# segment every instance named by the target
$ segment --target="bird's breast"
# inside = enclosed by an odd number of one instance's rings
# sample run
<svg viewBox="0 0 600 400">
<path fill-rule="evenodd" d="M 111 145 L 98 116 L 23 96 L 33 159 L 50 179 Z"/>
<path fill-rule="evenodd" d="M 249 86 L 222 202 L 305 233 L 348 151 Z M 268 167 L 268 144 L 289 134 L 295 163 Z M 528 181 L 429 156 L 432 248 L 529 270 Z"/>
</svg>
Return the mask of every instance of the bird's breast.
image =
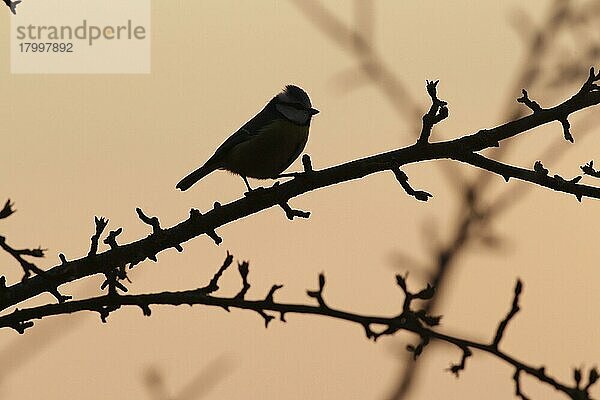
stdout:
<svg viewBox="0 0 600 400">
<path fill-rule="evenodd" d="M 261 179 L 274 178 L 290 166 L 303 150 L 308 140 L 309 126 L 297 125 L 283 119 L 278 119 L 266 125 L 248 140 L 235 146 L 226 157 L 224 167 L 232 172 L 249 177 Z"/>
</svg>

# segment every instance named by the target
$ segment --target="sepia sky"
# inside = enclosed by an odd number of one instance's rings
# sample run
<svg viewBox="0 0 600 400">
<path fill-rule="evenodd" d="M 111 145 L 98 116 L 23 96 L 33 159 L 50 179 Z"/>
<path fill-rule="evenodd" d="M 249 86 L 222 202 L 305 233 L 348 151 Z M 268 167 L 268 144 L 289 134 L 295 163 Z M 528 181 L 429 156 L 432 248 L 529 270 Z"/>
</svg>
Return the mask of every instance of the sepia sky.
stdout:
<svg viewBox="0 0 600 400">
<path fill-rule="evenodd" d="M 314 118 L 306 151 L 318 169 L 414 143 L 414 127 L 356 68 L 356 58 L 312 24 L 291 1 L 152 1 L 151 16 L 151 74 L 12 75 L 9 70 L 9 10 L 0 8 L 0 162 L 0 200 L 13 199 L 19 212 L 1 222 L 0 231 L 14 247 L 48 247 L 47 257 L 37 264 L 46 269 L 58 264 L 58 252 L 71 259 L 87 255 L 95 215 L 109 218 L 109 229 L 123 228 L 119 243 L 132 242 L 150 233 L 134 212 L 136 207 L 159 217 L 163 226 L 172 226 L 186 218 L 191 207 L 203 210 L 238 199 L 246 189 L 241 179 L 225 172 L 215 172 L 184 193 L 174 190 L 177 181 L 212 155 L 214 149 L 289 82 L 303 87 L 321 113 Z M 172 397 L 182 392 L 201 373 L 206 384 L 181 399 L 387 399 L 405 367 L 405 346 L 419 339 L 404 333 L 370 342 L 360 326 L 316 316 L 286 315 L 287 324 L 274 320 L 267 330 L 257 313 L 220 309 L 154 306 L 150 319 L 137 308 L 118 310 L 103 325 L 96 313 L 46 318 L 21 336 L 7 329 L 0 331 L 0 398 L 88 399 L 155 399 L 145 379 L 149 370 L 155 369 Z M 228 252 L 250 263 L 250 298 L 264 298 L 272 284 L 284 284 L 276 298 L 281 301 L 313 304 L 305 290 L 316 288 L 319 272 L 327 276 L 326 299 L 332 307 L 389 317 L 400 313 L 403 299 L 393 275 L 410 271 L 409 282 L 416 290 L 430 277 L 431 249 L 448 240 L 456 223 L 457 187 L 443 172 L 451 163 L 437 161 L 404 167 L 412 185 L 435 195 L 427 204 L 407 196 L 389 171 L 316 191 L 291 200 L 290 206 L 312 212 L 309 219 L 288 221 L 280 208 L 273 208 L 217 229 L 224 242 L 218 247 L 205 235 L 184 244 L 184 253 L 171 250 L 158 254 L 158 263 L 144 262 L 132 270 L 131 293 L 184 290 L 206 285 Z M 600 358 L 598 304 L 600 300 L 597 234 L 600 204 L 536 187 L 492 223 L 492 230 L 503 242 L 492 252 L 475 243 L 459 259 L 435 312 L 444 316 L 440 330 L 476 340 L 491 340 L 497 325 L 509 309 L 516 278 L 524 280 L 521 311 L 509 326 L 501 346 L 516 357 L 570 383 L 573 367 L 596 365 Z M 426 113 L 428 106 L 425 79 L 439 79 L 438 95 L 449 103 L 450 117 L 434 128 L 432 140 L 462 136 L 506 121 L 506 110 L 521 93 L 514 81 L 524 62 L 523 32 L 510 27 L 519 11 L 530 16 L 531 29 L 544 19 L 552 1 L 405 1 L 375 0 L 373 40 L 379 55 Z M 512 368 L 489 356 L 475 352 L 459 380 L 444 370 L 462 354 L 454 348 L 437 342 L 426 349 L 420 376 L 410 399 L 504 399 L 513 397 Z M 516 138 L 504 160 L 530 168 L 544 150 L 558 141 L 562 158 L 542 162 L 551 172 L 570 178 L 580 173 L 579 166 L 592 159 L 600 160 L 600 140 L 588 121 L 599 109 L 588 109 L 571 118 L 575 143 L 561 142 L 562 129 L 555 123 Z M 543 105 L 553 105 L 573 95 L 587 76 L 583 75 L 572 85 L 529 93 Z M 79 298 L 100 294 L 101 276 L 62 286 L 61 291 Z M 551 388 L 524 377 L 524 390 L 532 398 L 563 399 Z M 353 1 L 326 1 L 324 6 L 348 24 L 354 23 Z M 0 253 L 1 272 L 11 284 L 21 279 L 21 268 L 6 254 Z M 487 202 L 511 187 L 528 185 L 493 176 Z M 233 295 L 240 289 L 239 277 L 233 269 L 224 275 L 220 294 Z M 564 58 L 576 57 L 578 48 L 564 38 Z M 17 11 L 24 14 L 40 0 L 24 0 Z M 27 304 L 32 305 L 55 301 L 46 293 Z M 399 255 L 408 254 L 418 262 L 408 265 Z M 469 166 L 459 166 L 469 177 L 477 172 Z M 298 160 L 289 170 L 302 168 Z"/>
</svg>

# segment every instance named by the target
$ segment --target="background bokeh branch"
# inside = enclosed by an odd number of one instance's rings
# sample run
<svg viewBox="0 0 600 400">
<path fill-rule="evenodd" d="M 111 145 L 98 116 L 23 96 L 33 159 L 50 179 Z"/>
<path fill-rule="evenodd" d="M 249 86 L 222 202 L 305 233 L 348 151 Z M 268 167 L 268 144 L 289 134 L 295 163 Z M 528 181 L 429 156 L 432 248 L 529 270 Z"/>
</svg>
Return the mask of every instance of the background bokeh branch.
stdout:
<svg viewBox="0 0 600 400">
<path fill-rule="evenodd" d="M 553 0 L 549 5 L 541 22 L 537 22 L 521 9 L 514 9 L 510 15 L 510 23 L 524 43 L 525 51 L 504 108 L 501 113 L 503 119 L 514 119 L 523 115 L 524 111 L 514 103 L 514 95 L 524 88 L 538 88 L 545 92 L 551 89 L 567 87 L 585 74 L 588 66 L 597 62 L 600 57 L 600 43 L 593 34 L 587 33 L 600 23 L 600 1 L 594 0 L 582 2 L 567 0 Z M 412 255 L 401 253 L 397 258 L 425 270 L 430 269 L 430 279 L 438 288 L 438 294 L 428 301 L 427 309 L 432 310 L 436 308 L 462 255 L 475 244 L 483 240 L 492 246 L 485 246 L 489 251 L 500 239 L 491 230 L 495 220 L 519 203 L 532 187 L 527 185 L 511 185 L 487 204 L 485 200 L 491 182 L 490 175 L 484 171 L 469 179 L 459 170 L 450 165 L 440 170 L 449 181 L 450 187 L 455 188 L 459 202 L 455 212 L 451 234 L 445 245 L 430 246 L 430 257 L 433 261 L 431 266 L 424 266 Z M 385 64 L 375 51 L 374 29 L 377 25 L 375 13 L 374 1 L 355 0 L 354 5 L 354 25 L 346 23 L 317 0 L 308 1 L 292 0 L 294 4 L 311 24 L 349 54 L 355 57 L 362 75 L 357 74 L 354 70 L 333 77 L 333 81 L 348 90 L 370 82 L 386 97 L 397 112 L 412 129 L 413 133 L 418 134 L 418 104 L 402 82 L 399 74 Z M 419 371 L 421 363 L 413 364 L 408 357 L 400 356 L 401 372 L 399 382 L 390 392 L 390 399 L 406 398 Z M 557 140 L 536 158 L 554 162 L 565 154 L 568 148 Z M 566 32 L 577 37 L 576 46 L 580 48 L 582 56 L 574 57 L 561 47 L 560 36 Z M 599 121 L 597 115 L 588 115 L 588 123 L 579 123 L 576 130 L 581 138 Z M 492 150 L 491 156 L 497 158 L 512 148 L 510 144 Z M 427 237 L 426 241 L 431 242 L 435 238 Z"/>
</svg>

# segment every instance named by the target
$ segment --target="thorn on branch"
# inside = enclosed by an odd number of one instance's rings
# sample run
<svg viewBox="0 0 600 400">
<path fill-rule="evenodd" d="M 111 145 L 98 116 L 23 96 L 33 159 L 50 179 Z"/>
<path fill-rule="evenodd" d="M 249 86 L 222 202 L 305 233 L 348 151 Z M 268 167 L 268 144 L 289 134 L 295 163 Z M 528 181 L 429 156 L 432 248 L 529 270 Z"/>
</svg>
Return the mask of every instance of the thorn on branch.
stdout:
<svg viewBox="0 0 600 400">
<path fill-rule="evenodd" d="M 534 114 L 544 111 L 544 109 L 537 102 L 530 99 L 526 90 L 522 88 L 522 96 L 516 100 L 518 102 L 524 104 L 533 111 Z M 566 114 L 563 118 L 559 119 L 563 128 L 563 133 L 565 140 L 566 140 L 572 143 L 575 141 L 570 131 L 570 123 Z"/>
<path fill-rule="evenodd" d="M 518 278 L 514 291 L 514 296 L 511 309 L 507 315 L 500 323 L 497 329 L 495 337 L 492 344 L 493 348 L 497 349 L 500 342 L 503 336 L 505 330 L 508 324 L 511 320 L 520 310 L 519 305 L 519 298 L 523 287 L 522 283 Z"/>
<path fill-rule="evenodd" d="M 585 174 L 593 177 L 600 178 L 600 172 L 599 170 L 595 170 L 593 166 L 593 159 L 586 164 L 582 166 L 580 166 L 580 168 L 583 172 Z"/>
<path fill-rule="evenodd" d="M 264 301 L 268 303 L 274 303 L 274 295 L 276 291 L 284 287 L 281 285 L 274 284 L 276 285 L 272 285 L 272 286 L 266 297 Z"/>
<path fill-rule="evenodd" d="M 38 248 L 36 249 L 24 249 L 18 250 L 13 248 L 6 243 L 6 239 L 4 236 L 0 236 L 0 247 L 12 256 L 20 265 L 24 273 L 22 278 L 22 282 L 26 280 L 34 273 L 38 275 L 43 275 L 44 271 L 36 266 L 36 265 L 24 259 L 22 255 L 26 255 L 36 257 L 44 257 L 44 253 L 45 249 Z"/>
<path fill-rule="evenodd" d="M 595 83 L 596 82 L 600 80 L 600 70 L 596 75 L 594 67 L 591 67 L 590 69 L 588 78 L 580 90 L 581 91 L 577 94 L 581 94 L 600 90 L 600 86 Z"/>
<path fill-rule="evenodd" d="M 573 373 L 573 377 L 576 384 L 576 388 L 579 389 L 580 387 L 582 376 L 582 372 L 580 368 L 574 368 Z"/>
<path fill-rule="evenodd" d="M 108 286 L 108 295 L 118 295 L 117 289 L 118 289 L 124 292 L 128 292 L 128 289 L 121 283 L 118 281 L 121 280 L 128 279 L 126 274 L 124 268 L 113 268 L 113 269 L 105 273 L 106 279 L 101 285 L 100 289 L 103 290 Z"/>
<path fill-rule="evenodd" d="M 138 304 L 140 308 L 141 309 L 144 316 L 151 316 L 151 310 L 148 304 L 144 303 L 140 303 Z"/>
<path fill-rule="evenodd" d="M 446 370 L 453 374 L 458 378 L 461 371 L 463 371 L 466 367 L 466 361 L 470 356 L 471 358 L 472 354 L 471 350 L 467 347 L 461 347 L 462 353 L 463 351 L 460 362 L 456 364 L 451 364 L 449 368 Z"/>
<path fill-rule="evenodd" d="M 233 298 L 238 299 L 244 300 L 246 294 L 250 288 L 251 286 L 248 281 L 249 265 L 250 264 L 246 261 L 245 261 L 241 263 L 238 263 L 238 270 L 242 279 L 243 286 L 239 293 Z"/>
<path fill-rule="evenodd" d="M 426 202 L 430 197 L 434 197 L 430 193 L 423 191 L 419 190 L 415 191 L 408 182 L 408 176 L 398 167 L 391 169 L 397 180 L 408 195 L 409 195 L 420 201 Z"/>
<path fill-rule="evenodd" d="M 591 386 L 598 382 L 598 380 L 600 376 L 596 367 L 594 367 L 589 371 L 588 378 L 588 382 L 584 388 L 585 392 L 587 393 L 587 392 Z"/>
<path fill-rule="evenodd" d="M 286 216 L 289 220 L 293 220 L 295 218 L 293 217 L 305 218 L 309 218 L 310 214 L 310 212 L 308 212 L 300 210 L 292 209 L 287 202 L 288 201 L 283 201 L 279 203 L 280 207 L 285 211 Z"/>
<path fill-rule="evenodd" d="M 209 294 L 215 292 L 219 290 L 218 281 L 227 268 L 231 265 L 233 260 L 233 256 L 227 250 L 227 255 L 222 265 L 219 269 L 214 275 L 207 286 L 199 289 L 200 293 Z"/>
<path fill-rule="evenodd" d="M 158 217 L 155 216 L 151 217 L 146 216 L 141 208 L 137 207 L 136 212 L 141 221 L 151 226 L 153 230 L 153 234 L 156 234 L 162 230 Z"/>
<path fill-rule="evenodd" d="M 417 359 L 422 353 L 425 348 L 429 343 L 430 340 L 428 336 L 421 336 L 421 340 L 417 346 L 414 346 L 410 344 L 406 346 L 407 351 L 411 353 L 413 353 L 413 360 L 417 361 Z"/>
<path fill-rule="evenodd" d="M 520 378 L 521 370 L 520 368 L 517 368 L 514 375 L 513 374 L 513 379 L 515 383 L 515 395 L 521 399 L 522 400 L 530 400 L 522 391 Z"/>
<path fill-rule="evenodd" d="M 110 231 L 108 236 L 105 238 L 103 242 L 108 245 L 109 245 L 111 249 L 114 249 L 119 247 L 119 246 L 116 240 L 117 236 L 121 234 L 123 230 L 122 228 L 118 228 L 118 229 L 114 231 Z"/>
<path fill-rule="evenodd" d="M 535 162 L 534 167 L 534 171 L 543 175 L 548 175 L 549 171 L 549 170 L 544 167 L 541 161 L 539 161 L 539 160 Z"/>
<path fill-rule="evenodd" d="M 537 102 L 530 99 L 528 95 L 528 92 L 524 89 L 522 89 L 522 96 L 516 100 L 516 101 L 525 105 L 529 108 L 535 113 L 543 111 L 543 108 Z"/>
<path fill-rule="evenodd" d="M 401 326 L 397 325 L 391 325 L 387 326 L 387 328 L 380 332 L 376 332 L 372 330 L 369 323 L 364 323 L 363 325 L 367 339 L 373 339 L 373 341 L 377 341 L 381 336 L 389 335 L 393 335 L 401 329 L 402 329 Z"/>
<path fill-rule="evenodd" d="M 206 232 L 207 235 L 213 240 L 216 245 L 220 245 L 221 242 L 222 244 L 223 239 L 218 235 L 214 229 Z"/>
<path fill-rule="evenodd" d="M 442 318 L 442 316 L 440 315 L 433 316 L 426 313 L 426 310 L 422 309 L 420 310 L 419 310 L 414 313 L 417 318 L 428 326 L 431 327 L 437 326 L 439 325 Z"/>
<path fill-rule="evenodd" d="M 208 236 L 213 240 L 216 245 L 218 245 L 222 242 L 222 238 L 218 235 L 214 229 L 210 229 L 205 232 L 207 236 Z M 190 217 L 191 219 L 200 218 L 203 214 L 197 209 L 192 209 L 194 208 L 190 209 Z M 216 210 L 216 208 L 220 207 L 220 205 L 217 201 L 214 206 Z"/>
<path fill-rule="evenodd" d="M 300 178 L 305 177 L 313 172 L 314 172 L 309 154 L 305 154 L 302 156 L 303 172 L 295 172 L 279 174 L 277 178 Z M 274 187 L 279 186 L 279 182 L 275 182 Z"/>
<path fill-rule="evenodd" d="M 308 296 L 316 299 L 320 307 L 325 309 L 329 308 L 326 304 L 323 297 L 323 292 L 325 284 L 325 277 L 323 273 L 319 273 L 319 289 L 315 291 L 313 291 L 307 290 L 307 294 Z"/>
<path fill-rule="evenodd" d="M 0 211 L 0 219 L 3 219 L 8 217 L 13 214 L 13 213 L 17 211 L 13 209 L 14 203 L 11 203 L 10 199 L 8 199 L 1 210 Z"/>
<path fill-rule="evenodd" d="M 305 173 L 309 173 L 314 171 L 312 165 L 311 159 L 309 155 L 308 154 L 304 154 L 302 157 L 302 163 L 304 170 Z"/>
<path fill-rule="evenodd" d="M 97 254 L 99 239 L 102 234 L 108 223 L 108 220 L 103 217 L 99 217 L 95 216 L 94 220 L 95 224 L 95 232 L 91 239 L 91 245 L 90 250 L 88 253 L 88 257 Z"/>
<path fill-rule="evenodd" d="M 111 311 L 112 312 L 117 310 L 121 307 L 118 305 L 106 305 L 108 306 L 103 306 L 99 307 L 96 311 L 100 314 L 100 316 L 102 323 L 106 323 L 108 317 Z"/>
<path fill-rule="evenodd" d="M 576 185 L 582 178 L 582 176 L 577 176 L 569 180 L 567 180 L 561 176 L 556 174 L 552 177 L 557 181 L 559 187 L 562 186 L 574 186 L 575 192 L 573 194 L 577 199 L 580 203 L 582 201 L 583 195 L 580 188 L 576 186 L 573 185 Z"/>
<path fill-rule="evenodd" d="M 61 263 L 63 266 L 67 264 L 68 262 L 64 254 L 60 253 L 59 256 L 59 260 L 60 258 Z"/>
<path fill-rule="evenodd" d="M 38 258 L 42 258 L 45 257 L 44 251 L 45 253 L 48 249 L 43 249 L 39 247 L 35 249 L 26 249 L 16 250 L 17 253 L 21 255 L 25 255 L 34 257 Z"/>
<path fill-rule="evenodd" d="M 409 292 L 407 288 L 406 279 L 408 275 L 408 273 L 404 276 L 403 276 L 399 274 L 396 275 L 396 281 L 398 285 L 402 290 L 404 292 L 405 298 L 403 306 L 403 312 L 410 312 L 410 304 L 412 301 L 412 293 Z"/>
<path fill-rule="evenodd" d="M 560 121 L 563 128 L 564 139 L 572 143 L 574 142 L 574 139 L 570 131 L 570 122 L 569 122 L 567 117 L 564 118 L 560 120 Z"/>
<path fill-rule="evenodd" d="M 266 313 L 266 312 L 261 309 L 257 309 L 256 312 L 263 317 L 265 324 L 265 328 L 268 328 L 269 323 L 274 319 L 275 319 L 275 317 Z"/>
<path fill-rule="evenodd" d="M 17 321 L 12 325 L 10 326 L 20 334 L 24 334 L 25 330 L 29 328 L 33 327 L 34 323 L 33 321 Z M 16 308 L 15 313 L 19 312 Z"/>
<path fill-rule="evenodd" d="M 189 213 L 190 215 L 190 219 L 193 219 L 198 218 L 202 216 L 202 213 L 197 209 L 192 208 Z"/>
<path fill-rule="evenodd" d="M 426 85 L 427 91 L 431 99 L 432 104 L 429 110 L 422 118 L 422 129 L 417 143 L 428 143 L 434 125 L 448 117 L 449 113 L 447 106 L 447 102 L 440 100 L 437 96 L 437 85 L 439 80 L 434 81 L 426 81 Z"/>
</svg>

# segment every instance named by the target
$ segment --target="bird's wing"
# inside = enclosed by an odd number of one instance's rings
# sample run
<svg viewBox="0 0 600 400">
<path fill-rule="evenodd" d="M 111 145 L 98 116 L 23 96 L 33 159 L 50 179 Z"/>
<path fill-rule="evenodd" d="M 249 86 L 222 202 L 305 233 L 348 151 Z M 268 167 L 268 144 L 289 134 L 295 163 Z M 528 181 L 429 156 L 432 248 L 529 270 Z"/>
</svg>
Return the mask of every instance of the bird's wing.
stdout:
<svg viewBox="0 0 600 400">
<path fill-rule="evenodd" d="M 279 117 L 276 113 L 272 111 L 266 106 L 264 109 L 247 122 L 218 147 L 214 154 L 205 164 L 206 165 L 220 161 L 224 155 L 228 153 L 233 148 L 241 143 L 245 142 L 258 135 L 262 129 L 273 121 L 279 118 Z"/>
<path fill-rule="evenodd" d="M 291 156 L 287 161 L 285 166 L 285 170 L 286 169 L 297 159 L 304 149 L 306 145 L 307 141 L 308 140 L 298 143 L 298 144 L 294 152 Z"/>
</svg>

